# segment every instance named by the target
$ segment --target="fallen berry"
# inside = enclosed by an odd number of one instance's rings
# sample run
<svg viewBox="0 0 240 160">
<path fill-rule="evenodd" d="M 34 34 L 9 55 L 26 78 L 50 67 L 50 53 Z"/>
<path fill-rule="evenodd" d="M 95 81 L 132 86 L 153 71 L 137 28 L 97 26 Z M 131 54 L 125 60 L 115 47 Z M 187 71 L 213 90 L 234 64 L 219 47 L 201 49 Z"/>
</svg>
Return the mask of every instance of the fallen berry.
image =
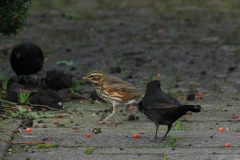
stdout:
<svg viewBox="0 0 240 160">
<path fill-rule="evenodd" d="M 139 132 L 142 134 L 144 134 L 144 131 Z"/>
<path fill-rule="evenodd" d="M 69 98 L 65 98 L 65 101 L 68 101 L 66 102 L 70 101 Z"/>
<path fill-rule="evenodd" d="M 42 108 L 42 111 L 47 111 L 47 109 L 46 108 Z"/>
<path fill-rule="evenodd" d="M 38 128 L 39 126 L 38 125 L 34 125 L 34 128 Z"/>
<path fill-rule="evenodd" d="M 221 127 L 217 130 L 222 131 L 225 129 Z"/>
<path fill-rule="evenodd" d="M 192 111 L 191 113 L 190 111 L 185 114 L 186 115 L 192 115 Z"/>
<path fill-rule="evenodd" d="M 202 93 L 197 93 L 196 95 L 198 96 L 202 96 Z"/>
<path fill-rule="evenodd" d="M 58 115 L 58 118 L 63 118 L 63 115 Z"/>
<path fill-rule="evenodd" d="M 47 125 L 45 124 L 41 127 L 43 128 L 47 128 Z"/>
<path fill-rule="evenodd" d="M 97 124 L 101 124 L 101 123 L 100 119 L 97 123 Z"/>
<path fill-rule="evenodd" d="M 87 133 L 86 136 L 89 137 L 91 136 L 91 133 Z"/>
<path fill-rule="evenodd" d="M 135 133 L 133 136 L 135 138 L 139 138 L 138 134 Z"/>
<path fill-rule="evenodd" d="M 234 115 L 233 114 L 232 119 L 235 119 L 239 117 L 235 115 Z"/>
<path fill-rule="evenodd" d="M 225 145 L 226 147 L 230 147 L 230 143 L 226 143 Z"/>
<path fill-rule="evenodd" d="M 26 128 L 26 132 L 31 132 L 31 128 Z"/>
<path fill-rule="evenodd" d="M 58 123 L 60 122 L 57 121 L 53 122 L 53 124 L 60 124 Z"/>
<path fill-rule="evenodd" d="M 75 132 L 80 132 L 80 130 L 75 130 Z"/>
<path fill-rule="evenodd" d="M 119 125 L 119 122 L 117 120 L 115 124 L 118 125 Z"/>
<path fill-rule="evenodd" d="M 156 76 L 159 77 L 160 77 L 160 76 L 159 72 Z"/>
<path fill-rule="evenodd" d="M 129 110 L 133 110 L 133 107 L 131 106 L 130 105 Z"/>
</svg>

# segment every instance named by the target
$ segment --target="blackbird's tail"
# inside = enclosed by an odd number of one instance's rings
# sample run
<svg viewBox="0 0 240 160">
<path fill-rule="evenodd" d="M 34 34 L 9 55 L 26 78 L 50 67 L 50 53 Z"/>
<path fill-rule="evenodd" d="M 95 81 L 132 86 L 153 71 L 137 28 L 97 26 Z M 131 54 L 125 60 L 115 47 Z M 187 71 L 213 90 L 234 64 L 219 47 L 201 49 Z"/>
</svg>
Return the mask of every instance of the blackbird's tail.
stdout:
<svg viewBox="0 0 240 160">
<path fill-rule="evenodd" d="M 142 101 L 137 104 L 139 112 L 141 113 L 145 112 L 143 110 L 142 104 Z"/>
<path fill-rule="evenodd" d="M 189 111 L 196 112 L 201 112 L 202 107 L 199 105 L 179 105 L 176 109 Z"/>
</svg>

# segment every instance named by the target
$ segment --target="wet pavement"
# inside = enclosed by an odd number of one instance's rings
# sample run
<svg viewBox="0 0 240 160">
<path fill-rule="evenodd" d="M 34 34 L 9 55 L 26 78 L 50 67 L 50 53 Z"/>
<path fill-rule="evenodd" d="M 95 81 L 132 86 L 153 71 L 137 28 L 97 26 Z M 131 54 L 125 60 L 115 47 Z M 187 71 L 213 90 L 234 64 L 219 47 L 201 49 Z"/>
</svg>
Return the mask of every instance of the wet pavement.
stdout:
<svg viewBox="0 0 240 160">
<path fill-rule="evenodd" d="M 144 89 L 148 81 L 155 79 L 161 80 L 163 91 L 177 97 L 183 104 L 200 104 L 203 108 L 201 113 L 182 116 L 181 128 L 171 130 L 169 140 L 158 143 L 149 142 L 155 135 L 155 125 L 143 115 L 137 112 L 136 108 L 132 111 L 135 116 L 139 116 L 140 120 L 126 121 L 125 111 L 119 112 L 110 119 L 109 123 L 97 126 L 97 122 L 105 113 L 94 114 L 99 110 L 109 109 L 112 104 L 81 102 L 64 102 L 64 108 L 74 113 L 51 111 L 46 111 L 55 115 L 65 114 L 67 118 L 60 119 L 46 118 L 34 119 L 34 125 L 39 124 L 40 128 L 32 128 L 32 132 L 14 133 L 10 130 L 1 129 L 0 138 L 17 142 L 25 142 L 32 141 L 43 142 L 44 138 L 49 138 L 53 141 L 45 141 L 46 146 L 36 148 L 36 144 L 11 145 L 7 142 L 0 141 L 0 157 L 4 159 L 110 159 L 209 159 L 240 159 L 240 143 L 239 139 L 240 133 L 239 120 L 231 118 L 234 113 L 239 117 L 240 75 L 238 64 L 240 60 L 239 11 L 240 3 L 235 0 L 230 2 L 224 1 L 205 1 L 201 3 L 196 1 L 186 1 L 186 3 L 175 1 L 162 2 L 154 0 L 144 1 L 120 1 L 114 2 L 109 0 L 93 1 L 63 1 L 47 1 L 33 2 L 24 28 L 14 37 L 0 37 L 0 72 L 14 78 L 15 74 L 11 69 L 9 62 L 9 56 L 13 47 L 22 41 L 28 40 L 40 45 L 45 55 L 44 69 L 38 74 L 43 77 L 49 69 L 59 69 L 72 74 L 78 78 L 93 70 L 101 70 L 116 76 Z M 0 121 L 0 127 L 16 129 L 20 122 L 17 118 L 14 124 L 7 119 Z M 89 93 L 94 90 L 91 84 L 81 81 L 84 97 L 89 98 Z M 203 93 L 202 97 L 197 97 L 195 101 L 186 101 L 186 96 L 191 93 Z M 90 132 L 95 128 L 101 128 L 101 133 L 86 137 L 86 133 Z M 73 65 L 58 65 L 57 63 L 64 60 L 73 61 Z M 121 67 L 121 73 L 111 73 L 113 67 Z M 159 137 L 166 132 L 166 126 L 160 126 Z M 132 137 L 135 132 L 141 137 L 136 139 Z M 90 147 L 94 147 L 90 154 L 85 153 Z M 52 123 L 57 120 L 62 125 L 58 126 Z M 225 131 L 219 132 L 218 127 L 223 127 Z M 230 147 L 225 147 L 226 142 L 230 142 Z M 78 128 L 79 132 L 75 132 L 73 126 Z M 42 128 L 42 124 L 47 124 L 47 128 Z M 45 123 L 36 123 L 42 119 Z M 122 123 L 115 125 L 116 120 Z M 126 109 L 122 106 L 117 110 Z M 142 130 L 145 134 L 139 134 Z M 157 77 L 158 72 L 161 76 Z"/>
</svg>

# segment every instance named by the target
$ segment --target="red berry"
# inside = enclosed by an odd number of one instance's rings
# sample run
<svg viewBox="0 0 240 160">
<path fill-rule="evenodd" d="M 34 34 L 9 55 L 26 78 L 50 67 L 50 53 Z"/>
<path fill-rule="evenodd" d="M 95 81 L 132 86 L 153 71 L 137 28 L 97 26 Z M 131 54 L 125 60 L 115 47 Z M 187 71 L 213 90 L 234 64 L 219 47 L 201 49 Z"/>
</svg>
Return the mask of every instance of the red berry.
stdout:
<svg viewBox="0 0 240 160">
<path fill-rule="evenodd" d="M 197 93 L 197 96 L 202 96 L 202 93 Z"/>
<path fill-rule="evenodd" d="M 232 119 L 235 119 L 239 117 L 235 115 L 234 115 L 233 114 Z"/>
<path fill-rule="evenodd" d="M 58 118 L 63 118 L 63 115 L 58 115 Z"/>
<path fill-rule="evenodd" d="M 46 108 L 42 108 L 42 111 L 47 111 L 47 109 Z"/>
<path fill-rule="evenodd" d="M 34 128 L 38 128 L 39 126 L 38 125 L 34 125 Z"/>
<path fill-rule="evenodd" d="M 115 124 L 118 125 L 119 125 L 119 122 L 117 120 Z"/>
<path fill-rule="evenodd" d="M 230 143 L 226 143 L 225 145 L 226 147 L 230 147 Z"/>
<path fill-rule="evenodd" d="M 129 110 L 133 110 L 133 107 L 131 106 L 130 105 Z"/>
<path fill-rule="evenodd" d="M 139 138 L 138 134 L 135 133 L 133 136 L 135 138 Z"/>
<path fill-rule="evenodd" d="M 31 128 L 26 128 L 26 132 L 31 132 Z"/>
<path fill-rule="evenodd" d="M 222 131 L 225 129 L 221 127 L 217 130 Z"/>
<path fill-rule="evenodd" d="M 89 137 L 91 136 L 91 133 L 87 133 L 86 136 Z"/>
<path fill-rule="evenodd" d="M 100 120 L 96 123 L 99 124 L 100 124 L 101 121 Z"/>
<path fill-rule="evenodd" d="M 41 127 L 43 128 L 47 128 L 47 125 L 45 124 Z"/>
<path fill-rule="evenodd" d="M 57 121 L 53 122 L 53 124 L 60 124 L 58 123 L 60 122 Z"/>
<path fill-rule="evenodd" d="M 68 101 L 66 102 L 70 101 L 69 98 L 65 98 L 65 101 Z"/>
</svg>

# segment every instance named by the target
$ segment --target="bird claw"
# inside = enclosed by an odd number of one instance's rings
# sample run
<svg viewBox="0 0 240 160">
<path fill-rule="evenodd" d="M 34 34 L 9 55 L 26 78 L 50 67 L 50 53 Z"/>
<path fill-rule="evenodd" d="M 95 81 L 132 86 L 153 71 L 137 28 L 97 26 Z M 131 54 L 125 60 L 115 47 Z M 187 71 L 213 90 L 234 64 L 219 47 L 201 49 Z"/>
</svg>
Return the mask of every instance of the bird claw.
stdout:
<svg viewBox="0 0 240 160">
<path fill-rule="evenodd" d="M 152 140 L 149 141 L 152 142 L 159 143 L 163 141 L 168 140 L 167 136 L 166 138 L 163 137 L 159 139 L 156 138 Z"/>
</svg>

